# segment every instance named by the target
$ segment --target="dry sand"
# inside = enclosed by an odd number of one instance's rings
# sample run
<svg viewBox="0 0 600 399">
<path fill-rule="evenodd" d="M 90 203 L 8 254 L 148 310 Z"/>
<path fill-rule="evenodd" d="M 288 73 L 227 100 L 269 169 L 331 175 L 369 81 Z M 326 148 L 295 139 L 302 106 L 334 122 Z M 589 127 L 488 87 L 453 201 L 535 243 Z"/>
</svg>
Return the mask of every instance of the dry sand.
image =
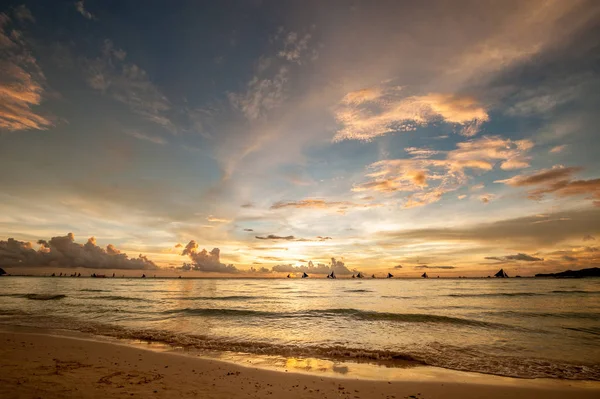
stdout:
<svg viewBox="0 0 600 399">
<path fill-rule="evenodd" d="M 324 376 L 301 374 L 244 367 L 225 362 L 163 352 L 163 353 L 118 344 L 50 335 L 13 332 L 0 332 L 0 398 L 123 398 L 127 397 L 158 398 L 351 398 L 408 398 L 412 399 L 455 398 L 549 398 L 600 398 L 600 384 L 595 382 L 542 381 L 498 378 L 498 385 L 491 376 L 486 383 L 466 383 L 458 381 L 382 381 L 330 378 Z"/>
</svg>

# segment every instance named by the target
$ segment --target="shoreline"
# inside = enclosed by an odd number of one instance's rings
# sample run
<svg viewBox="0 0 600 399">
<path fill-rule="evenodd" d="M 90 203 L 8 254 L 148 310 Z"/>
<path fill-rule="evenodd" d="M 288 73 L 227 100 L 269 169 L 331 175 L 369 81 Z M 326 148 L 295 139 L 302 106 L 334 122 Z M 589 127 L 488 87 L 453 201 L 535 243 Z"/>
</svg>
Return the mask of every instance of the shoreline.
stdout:
<svg viewBox="0 0 600 399">
<path fill-rule="evenodd" d="M 107 397 L 126 396 L 239 398 L 246 397 L 280 397 L 284 395 L 290 398 L 319 397 L 369 398 L 373 397 L 390 398 L 431 398 L 448 397 L 473 398 L 478 397 L 501 398 L 557 398 L 564 397 L 591 398 L 600 396 L 600 382 L 548 379 L 521 379 L 424 367 L 396 368 L 392 374 L 381 373 L 380 379 L 365 378 L 352 371 L 346 375 L 302 370 L 290 363 L 286 369 L 258 367 L 254 364 L 240 364 L 243 354 L 235 361 L 224 358 L 218 359 L 202 357 L 169 348 L 153 346 L 78 334 L 71 334 L 0 329 L 0 337 L 4 343 L 0 350 L 0 396 L 4 398 L 37 397 Z"/>
</svg>

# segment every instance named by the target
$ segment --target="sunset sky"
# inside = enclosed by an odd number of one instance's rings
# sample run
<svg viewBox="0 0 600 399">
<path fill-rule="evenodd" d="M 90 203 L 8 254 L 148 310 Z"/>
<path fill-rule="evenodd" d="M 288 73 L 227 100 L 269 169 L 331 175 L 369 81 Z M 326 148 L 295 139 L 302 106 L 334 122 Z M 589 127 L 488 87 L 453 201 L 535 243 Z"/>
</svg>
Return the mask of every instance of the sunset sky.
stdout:
<svg viewBox="0 0 600 399">
<path fill-rule="evenodd" d="M 511 276 L 597 266 L 600 260 L 600 2 L 596 1 L 178 1 L 40 1 L 4 5 L 0 19 L 0 266 L 15 272 L 62 267 L 136 269 L 155 264 L 178 274 L 185 261 L 188 275 L 213 273 L 272 275 L 307 269 L 308 261 L 342 271 L 418 276 L 424 271 L 439 276 L 488 276 L 503 267 Z"/>
</svg>

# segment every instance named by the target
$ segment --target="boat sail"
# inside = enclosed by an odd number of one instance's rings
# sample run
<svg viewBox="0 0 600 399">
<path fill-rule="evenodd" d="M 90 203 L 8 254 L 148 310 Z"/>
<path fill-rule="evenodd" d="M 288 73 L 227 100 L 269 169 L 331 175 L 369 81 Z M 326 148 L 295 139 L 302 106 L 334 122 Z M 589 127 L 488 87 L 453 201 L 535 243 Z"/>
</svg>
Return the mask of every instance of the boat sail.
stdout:
<svg viewBox="0 0 600 399">
<path fill-rule="evenodd" d="M 335 279 L 337 278 L 333 270 L 331 273 L 327 275 L 327 278 L 331 279 Z"/>
<path fill-rule="evenodd" d="M 498 278 L 507 278 L 509 277 L 506 272 L 502 269 L 500 269 L 494 276 Z"/>
<path fill-rule="evenodd" d="M 305 271 L 302 276 L 302 278 L 308 278 L 309 276 Z"/>
<path fill-rule="evenodd" d="M 421 277 L 424 278 L 428 278 L 428 276 L 426 272 L 424 272 Z"/>
<path fill-rule="evenodd" d="M 356 277 L 359 278 L 364 278 L 364 275 L 360 272 L 359 272 Z"/>
<path fill-rule="evenodd" d="M 371 277 L 372 278 L 376 278 L 374 273 Z"/>
<path fill-rule="evenodd" d="M 387 276 L 388 280 L 389 278 L 393 278 L 394 276 L 390 273 L 389 272 Z"/>
</svg>

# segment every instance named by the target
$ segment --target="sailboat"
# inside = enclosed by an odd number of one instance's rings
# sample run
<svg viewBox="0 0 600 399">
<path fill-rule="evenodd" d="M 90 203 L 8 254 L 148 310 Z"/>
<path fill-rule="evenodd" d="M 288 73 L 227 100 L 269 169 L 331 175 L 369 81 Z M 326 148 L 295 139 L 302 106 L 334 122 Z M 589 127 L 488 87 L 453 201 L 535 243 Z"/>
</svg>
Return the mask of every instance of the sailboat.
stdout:
<svg viewBox="0 0 600 399">
<path fill-rule="evenodd" d="M 494 276 L 498 278 L 507 278 L 509 277 L 503 269 L 500 269 Z"/>
<path fill-rule="evenodd" d="M 289 275 L 288 273 L 287 278 L 291 278 L 290 273 Z"/>
<path fill-rule="evenodd" d="M 353 273 L 352 278 L 356 278 L 356 277 Z"/>
<path fill-rule="evenodd" d="M 327 278 L 334 279 L 336 279 L 336 277 L 334 273 L 334 271 L 331 272 L 331 273 L 327 275 Z"/>
<path fill-rule="evenodd" d="M 376 278 L 374 274 L 373 274 L 371 278 Z"/>
<path fill-rule="evenodd" d="M 359 278 L 364 278 L 364 275 L 360 272 L 359 272 L 356 277 Z"/>
<path fill-rule="evenodd" d="M 424 278 L 428 278 L 428 276 L 426 272 L 424 272 L 421 277 Z"/>
<path fill-rule="evenodd" d="M 307 278 L 310 276 L 305 272 L 303 272 L 302 278 Z"/>
<path fill-rule="evenodd" d="M 390 279 L 388 278 L 393 278 L 394 276 L 390 273 L 388 272 L 387 278 Z"/>
</svg>

